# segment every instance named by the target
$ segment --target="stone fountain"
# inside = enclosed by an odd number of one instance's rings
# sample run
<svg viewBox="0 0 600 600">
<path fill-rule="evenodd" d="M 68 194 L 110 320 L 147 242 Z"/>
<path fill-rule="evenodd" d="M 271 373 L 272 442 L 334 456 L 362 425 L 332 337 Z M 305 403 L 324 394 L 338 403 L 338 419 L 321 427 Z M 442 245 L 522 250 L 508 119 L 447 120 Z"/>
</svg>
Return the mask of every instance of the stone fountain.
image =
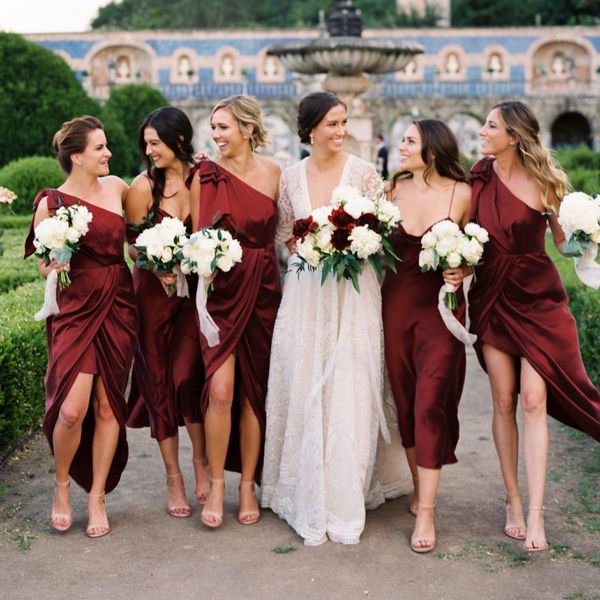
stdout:
<svg viewBox="0 0 600 600">
<path fill-rule="evenodd" d="M 362 33 L 363 26 L 362 19 L 352 0 L 337 0 L 334 11 L 321 29 L 321 35 L 312 41 L 291 42 L 274 45 L 268 49 L 267 54 L 275 56 L 290 70 L 305 75 L 328 74 L 322 84 L 322 88 L 337 95 L 347 104 L 349 111 L 349 127 L 351 136 L 356 140 L 356 147 L 352 149 L 365 159 L 370 160 L 373 134 L 371 116 L 359 96 L 368 91 L 373 83 L 366 75 L 385 74 L 403 69 L 410 61 L 414 55 L 422 53 L 423 49 L 418 44 L 388 40 L 363 38 Z"/>
</svg>

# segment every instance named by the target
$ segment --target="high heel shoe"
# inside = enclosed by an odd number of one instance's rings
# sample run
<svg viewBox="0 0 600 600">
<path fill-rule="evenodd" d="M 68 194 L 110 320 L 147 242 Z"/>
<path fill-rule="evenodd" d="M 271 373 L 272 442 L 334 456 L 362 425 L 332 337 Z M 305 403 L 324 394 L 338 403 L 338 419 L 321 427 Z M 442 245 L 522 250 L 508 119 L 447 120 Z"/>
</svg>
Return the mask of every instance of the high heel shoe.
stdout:
<svg viewBox="0 0 600 600">
<path fill-rule="evenodd" d="M 238 520 L 241 524 L 246 525 L 251 525 L 257 523 L 260 519 L 261 515 L 259 509 L 254 511 L 240 511 L 238 514 Z M 240 492 L 243 485 L 248 486 L 252 486 L 253 493 L 256 491 L 254 490 L 255 482 L 253 481 L 248 481 L 240 480 Z"/>
<path fill-rule="evenodd" d="M 210 477 L 209 475 L 208 487 L 200 491 L 196 489 L 195 493 L 198 503 L 202 506 L 206 501 L 210 491 Z M 194 466 L 194 470 L 196 471 L 195 465 L 202 464 L 206 472 L 210 473 L 209 467 L 207 461 L 204 459 L 192 459 Z M 198 481 L 196 477 L 196 487 L 197 489 Z"/>
<path fill-rule="evenodd" d="M 169 515 L 176 518 L 186 518 L 191 516 L 192 512 L 191 506 L 190 506 L 185 499 L 185 489 L 183 492 L 183 498 L 176 500 L 174 504 L 168 504 L 167 510 Z M 171 475 L 166 473 L 167 481 L 167 485 L 169 488 L 169 480 L 181 478 L 183 488 L 183 477 L 181 472 Z"/>
<path fill-rule="evenodd" d="M 97 538 L 102 537 L 106 535 L 110 532 L 110 527 L 108 524 L 108 518 L 107 520 L 107 525 L 97 526 L 88 525 L 86 532 L 87 536 L 91 538 Z M 104 492 L 100 494 L 95 494 L 89 493 L 87 498 L 101 498 L 104 505 L 105 505 L 105 496 Z"/>
<path fill-rule="evenodd" d="M 418 476 L 412 476 L 413 486 L 413 494 L 410 502 L 409 509 L 408 509 L 411 514 L 416 517 L 417 516 L 418 500 Z"/>
<path fill-rule="evenodd" d="M 530 540 L 529 545 L 527 541 L 523 545 L 524 550 L 528 552 L 539 552 L 544 551 L 548 549 L 548 545 L 544 535 L 543 539 L 534 540 Z M 541 512 L 543 518 L 543 513 L 546 507 L 542 506 L 543 507 L 529 508 L 528 511 L 529 513 L 534 512 Z"/>
<path fill-rule="evenodd" d="M 207 526 L 213 528 L 218 528 L 222 524 L 223 516 L 223 512 L 222 508 L 220 512 L 207 510 L 206 503 L 201 514 L 201 521 Z M 210 478 L 211 486 L 211 493 L 212 491 L 212 487 L 216 484 L 223 485 L 223 491 L 225 487 L 225 479 L 216 479 Z"/>
<path fill-rule="evenodd" d="M 511 504 L 510 499 L 518 499 L 520 503 L 520 496 L 517 492 L 517 494 L 508 495 L 505 500 L 506 512 L 506 524 L 504 528 L 504 534 L 509 537 L 513 539 L 520 540 L 526 540 L 526 527 L 524 523 L 521 525 L 513 525 L 509 524 L 508 512 L 508 508 Z"/>
<path fill-rule="evenodd" d="M 411 539 L 410 546 L 413 551 L 417 553 L 427 553 L 432 551 L 435 547 L 435 532 L 433 537 L 425 537 L 417 536 L 413 533 Z M 429 510 L 433 511 L 435 507 L 435 504 L 431 505 L 426 505 L 418 504 L 417 509 L 418 513 L 423 510 Z"/>
<path fill-rule="evenodd" d="M 72 523 L 72 515 L 65 513 L 56 513 L 52 510 L 50 519 L 52 527 L 56 530 L 62 532 L 67 531 L 70 527 Z M 68 478 L 65 482 L 60 482 L 55 479 L 55 488 L 65 488 L 70 489 L 70 481 Z M 55 495 L 57 490 L 55 489 Z"/>
</svg>

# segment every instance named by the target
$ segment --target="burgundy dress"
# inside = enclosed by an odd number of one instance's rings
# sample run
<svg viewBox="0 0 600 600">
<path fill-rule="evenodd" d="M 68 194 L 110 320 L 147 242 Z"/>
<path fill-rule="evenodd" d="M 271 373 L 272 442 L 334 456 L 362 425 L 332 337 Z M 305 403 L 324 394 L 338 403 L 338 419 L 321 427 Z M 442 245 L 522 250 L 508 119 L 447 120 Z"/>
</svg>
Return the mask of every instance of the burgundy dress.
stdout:
<svg viewBox="0 0 600 600">
<path fill-rule="evenodd" d="M 415 448 L 417 466 L 437 470 L 443 465 L 457 462 L 455 451 L 459 436 L 458 406 L 464 384 L 466 360 L 464 346 L 447 330 L 437 308 L 439 291 L 444 283 L 441 271 L 421 272 L 418 261 L 422 237 L 431 227 L 420 236 L 408 234 L 401 225 L 394 239 L 394 247 L 401 260 L 397 265 L 397 274 L 387 270 L 382 288 L 382 305 L 386 364 L 398 414 L 399 430 L 404 448 Z M 459 292 L 460 305 L 455 314 L 459 320 L 464 321 L 464 303 Z"/>
<path fill-rule="evenodd" d="M 471 173 L 473 184 L 473 218 L 490 233 L 490 240 L 485 246 L 482 266 L 477 268 L 477 278 L 470 294 L 471 330 L 479 336 L 475 347 L 481 365 L 485 369 L 481 344 L 486 343 L 514 357 L 525 357 L 546 383 L 548 391 L 547 408 L 549 414 L 563 423 L 581 430 L 600 441 L 600 394 L 588 378 L 581 358 L 576 324 L 567 306 L 568 299 L 557 270 L 545 251 L 546 216 L 530 207 L 512 194 L 496 175 L 493 166 L 494 158 L 485 158 L 473 166 Z"/>
<path fill-rule="evenodd" d="M 125 237 L 125 226 L 121 216 L 63 192 L 47 189 L 39 193 L 34 202 L 34 211 L 43 197 L 47 197 L 49 213 L 54 214 L 59 205 L 69 206 L 80 202 L 94 215 L 88 233 L 84 236 L 81 249 L 74 255 L 70 263 L 71 285 L 58 293 L 59 314 L 46 319 L 48 346 L 48 366 L 45 379 L 46 395 L 46 409 L 43 428 L 51 447 L 54 427 L 62 404 L 80 371 L 101 376 L 113 412 L 119 424 L 118 444 L 109 472 L 105 490 L 109 492 L 115 488 L 127 463 L 128 449 L 126 438 L 126 406 L 124 396 L 134 352 L 137 323 L 137 313 L 130 272 L 124 260 L 123 248 Z M 83 424 L 81 440 L 70 469 L 70 476 L 88 492 L 91 488 L 93 475 L 92 462 L 92 445 L 94 430 L 94 414 L 91 402 Z M 24 248 L 26 257 L 35 252 L 33 222 Z"/>
<path fill-rule="evenodd" d="M 190 297 L 167 296 L 158 278 L 150 271 L 134 267 L 133 280 L 140 320 L 140 325 L 135 357 L 131 390 L 128 400 L 128 426 L 135 428 L 150 426 L 152 436 L 160 442 L 177 434 L 179 425 L 183 424 L 184 416 L 192 422 L 202 422 L 200 404 L 203 382 L 203 367 L 199 335 L 195 319 L 195 299 L 197 276 L 188 277 Z M 133 244 L 139 233 L 128 228 L 128 243 Z M 159 207 L 157 211 L 156 223 L 170 215 Z M 184 223 L 191 232 L 191 216 Z"/>
<path fill-rule="evenodd" d="M 201 184 L 201 193 L 199 227 L 215 226 L 227 229 L 241 244 L 243 251 L 242 262 L 235 265 L 228 273 L 218 272 L 213 284 L 214 288 L 208 298 L 207 309 L 219 328 L 220 343 L 214 347 L 209 347 L 204 336 L 200 334 L 206 379 L 202 396 L 202 408 L 204 414 L 208 406 L 210 384 L 213 375 L 232 353 L 236 356 L 235 384 L 231 434 L 226 465 L 227 470 L 241 471 L 238 428 L 241 393 L 247 396 L 257 418 L 264 438 L 266 416 L 265 407 L 272 335 L 281 296 L 280 273 L 274 246 L 274 237 L 277 218 L 277 205 L 272 199 L 247 184 L 212 161 L 201 161 L 198 172 Z M 257 479 L 260 479 L 262 456 L 257 471 Z"/>
</svg>

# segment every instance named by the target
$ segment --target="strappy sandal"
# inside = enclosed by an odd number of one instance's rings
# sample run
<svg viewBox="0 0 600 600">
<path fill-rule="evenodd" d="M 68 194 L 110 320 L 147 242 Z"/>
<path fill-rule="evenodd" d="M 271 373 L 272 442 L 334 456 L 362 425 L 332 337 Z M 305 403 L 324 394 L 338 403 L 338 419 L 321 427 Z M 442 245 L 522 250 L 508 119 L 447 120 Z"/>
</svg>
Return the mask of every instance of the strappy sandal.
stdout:
<svg viewBox="0 0 600 600">
<path fill-rule="evenodd" d="M 206 509 L 206 503 L 201 514 L 201 521 L 207 526 L 213 528 L 218 528 L 222 524 L 223 516 L 223 509 L 219 512 L 215 511 L 210 511 Z M 216 484 L 223 485 L 223 490 L 225 487 L 225 479 L 216 479 L 210 478 L 211 484 L 211 491 L 213 485 Z"/>
<path fill-rule="evenodd" d="M 91 538 L 97 538 L 102 537 L 106 535 L 110 532 L 110 526 L 96 526 L 88 525 L 86 532 L 87 536 Z M 104 492 L 100 494 L 95 494 L 89 493 L 88 496 L 90 498 L 101 498 L 104 505 L 105 505 L 105 494 Z"/>
<path fill-rule="evenodd" d="M 544 539 L 542 541 L 538 540 L 531 540 L 529 543 L 525 542 L 523 546 L 524 550 L 528 552 L 539 552 L 547 550 L 549 547 L 544 535 Z M 534 512 L 544 512 L 545 508 L 544 506 L 540 507 L 534 508 L 529 508 L 528 511 L 529 513 Z"/>
<path fill-rule="evenodd" d="M 238 520 L 241 524 L 246 525 L 251 525 L 257 523 L 260 519 L 261 515 L 259 509 L 254 511 L 240 511 L 238 514 Z M 254 492 L 255 481 L 248 481 L 240 480 L 240 492 L 243 485 L 246 486 L 252 486 L 252 491 Z"/>
<path fill-rule="evenodd" d="M 504 528 L 504 534 L 510 538 L 521 541 L 526 539 L 526 528 L 525 524 L 521 525 L 508 525 L 508 508 L 511 503 L 510 500 L 516 498 L 520 500 L 520 496 L 518 493 L 507 496 L 505 500 L 506 513 L 506 524 Z"/>
<path fill-rule="evenodd" d="M 410 544 L 411 550 L 417 553 L 427 553 L 432 551 L 435 547 L 435 533 L 433 538 L 418 537 L 413 533 Z M 435 504 L 431 505 L 427 505 L 417 504 L 417 511 L 425 510 L 429 510 L 433 511 L 435 507 Z"/>
<path fill-rule="evenodd" d="M 72 514 L 62 513 L 56 513 L 52 510 L 50 519 L 51 525 L 54 529 L 60 532 L 65 532 L 71 527 L 72 523 Z M 65 482 L 60 482 L 55 479 L 54 482 L 56 488 L 70 488 L 70 481 L 68 478 Z M 57 490 L 55 489 L 55 495 Z"/>
<path fill-rule="evenodd" d="M 195 493 L 197 501 L 202 506 L 206 501 L 208 497 L 210 490 L 210 476 L 209 478 L 209 483 L 208 487 L 200 491 L 197 491 L 197 482 L 196 487 Z M 192 459 L 194 466 L 195 471 L 195 465 L 202 464 L 206 471 L 210 473 L 208 464 L 206 460 L 202 459 Z"/>
<path fill-rule="evenodd" d="M 191 506 L 187 502 L 185 499 L 185 489 L 184 491 L 184 498 L 177 501 L 173 504 L 169 504 L 167 508 L 168 514 L 173 517 L 178 518 L 187 518 L 191 516 L 192 512 Z M 182 480 L 182 487 L 183 485 L 183 477 L 181 472 L 171 475 L 167 473 L 166 475 L 167 479 L 167 487 L 169 487 L 169 480 L 181 478 Z"/>
</svg>

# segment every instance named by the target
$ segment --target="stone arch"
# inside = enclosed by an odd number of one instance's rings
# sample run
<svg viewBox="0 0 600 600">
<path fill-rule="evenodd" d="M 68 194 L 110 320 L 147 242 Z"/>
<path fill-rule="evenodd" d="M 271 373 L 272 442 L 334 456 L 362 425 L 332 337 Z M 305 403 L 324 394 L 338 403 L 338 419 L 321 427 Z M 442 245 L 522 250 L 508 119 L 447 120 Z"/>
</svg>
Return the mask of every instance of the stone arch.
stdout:
<svg viewBox="0 0 600 600">
<path fill-rule="evenodd" d="M 508 53 L 504 47 L 498 45 L 486 47 L 484 54 L 484 61 L 482 75 L 482 79 L 492 81 L 509 79 L 510 71 L 510 58 Z"/>
<path fill-rule="evenodd" d="M 440 80 L 449 81 L 461 81 L 466 79 L 467 69 L 467 62 L 465 53 L 463 48 L 457 45 L 449 45 L 443 47 L 438 54 L 438 62 L 437 67 Z"/>
<path fill-rule="evenodd" d="M 215 61 L 213 69 L 213 79 L 215 83 L 239 83 L 242 79 L 242 72 L 241 57 L 238 51 L 232 47 L 221 47 L 215 55 Z"/>
<path fill-rule="evenodd" d="M 574 112 L 562 112 L 553 122 L 551 128 L 551 144 L 553 148 L 564 146 L 575 146 L 584 144 L 591 148 L 593 145 L 592 129 L 589 121 L 582 113 L 573 111 Z"/>
<path fill-rule="evenodd" d="M 256 72 L 256 81 L 259 83 L 281 83 L 285 82 L 285 69 L 277 57 L 268 55 L 266 46 L 258 54 L 256 58 L 257 63 Z"/>
<path fill-rule="evenodd" d="M 395 72 L 395 79 L 401 81 L 422 81 L 424 76 L 423 55 L 414 55 L 404 68 Z"/>
<path fill-rule="evenodd" d="M 480 148 L 479 131 L 482 125 L 482 121 L 470 114 L 462 113 L 457 113 L 445 122 L 453 132 L 458 140 L 460 153 L 470 159 L 474 159 L 480 157 Z"/>
<path fill-rule="evenodd" d="M 192 49 L 188 47 L 178 47 L 172 55 L 172 60 L 171 81 L 174 83 L 183 83 L 188 84 L 198 82 L 198 58 L 196 52 Z"/>
</svg>

